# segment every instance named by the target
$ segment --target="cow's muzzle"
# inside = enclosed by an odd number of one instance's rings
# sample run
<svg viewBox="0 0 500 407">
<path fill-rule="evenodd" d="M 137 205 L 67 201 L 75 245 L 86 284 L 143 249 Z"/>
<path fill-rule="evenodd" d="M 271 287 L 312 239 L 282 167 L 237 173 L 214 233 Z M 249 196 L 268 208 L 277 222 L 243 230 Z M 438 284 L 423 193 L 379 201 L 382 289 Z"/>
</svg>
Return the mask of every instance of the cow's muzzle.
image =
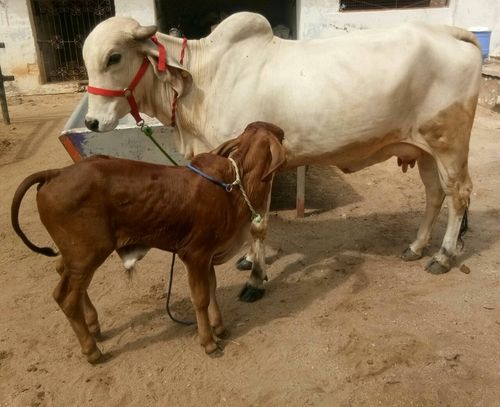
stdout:
<svg viewBox="0 0 500 407">
<path fill-rule="evenodd" d="M 97 132 L 99 129 L 99 121 L 96 119 L 85 119 L 85 124 L 88 129 L 92 131 Z"/>
</svg>

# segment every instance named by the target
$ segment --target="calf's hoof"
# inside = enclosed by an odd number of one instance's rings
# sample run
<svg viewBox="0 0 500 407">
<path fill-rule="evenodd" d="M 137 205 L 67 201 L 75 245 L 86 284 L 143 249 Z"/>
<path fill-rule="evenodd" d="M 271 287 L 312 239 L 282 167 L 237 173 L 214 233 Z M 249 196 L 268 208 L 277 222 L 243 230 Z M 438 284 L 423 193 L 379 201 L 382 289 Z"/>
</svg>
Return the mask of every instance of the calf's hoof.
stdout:
<svg viewBox="0 0 500 407">
<path fill-rule="evenodd" d="M 102 354 L 101 352 L 97 347 L 94 351 L 87 355 L 86 356 L 88 362 L 92 364 L 96 364 L 100 362 L 102 359 Z"/>
<path fill-rule="evenodd" d="M 412 250 L 409 246 L 400 256 L 403 261 L 413 261 L 421 259 L 422 255 L 420 253 L 420 255 L 412 251 Z"/>
<path fill-rule="evenodd" d="M 443 274 L 447 273 L 450 269 L 450 267 L 447 267 L 441 264 L 434 258 L 427 264 L 426 269 L 429 273 L 436 275 Z"/>
<path fill-rule="evenodd" d="M 248 283 L 246 283 L 244 287 L 242 289 L 239 294 L 239 299 L 244 302 L 248 302 L 249 303 L 254 302 L 262 298 L 264 295 L 265 290 L 261 288 L 258 288 L 254 287 Z"/>
<path fill-rule="evenodd" d="M 99 325 L 97 324 L 98 325 L 93 325 L 89 326 L 89 331 L 92 336 L 97 339 L 100 339 L 101 337 L 101 330 Z"/>
<path fill-rule="evenodd" d="M 245 256 L 243 256 L 237 261 L 237 265 L 236 266 L 238 270 L 243 271 L 248 271 L 252 269 L 252 262 L 248 260 L 247 260 Z"/>
</svg>

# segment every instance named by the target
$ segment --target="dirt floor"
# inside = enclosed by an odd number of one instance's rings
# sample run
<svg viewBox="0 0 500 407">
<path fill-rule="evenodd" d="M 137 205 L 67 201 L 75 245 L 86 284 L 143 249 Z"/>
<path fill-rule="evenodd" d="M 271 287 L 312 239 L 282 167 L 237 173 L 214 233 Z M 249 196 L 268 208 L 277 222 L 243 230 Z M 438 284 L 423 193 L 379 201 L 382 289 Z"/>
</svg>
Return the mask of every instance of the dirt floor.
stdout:
<svg viewBox="0 0 500 407">
<path fill-rule="evenodd" d="M 444 233 L 446 209 L 441 214 L 428 255 L 415 263 L 404 263 L 397 257 L 413 239 L 424 208 L 424 193 L 416 168 L 403 175 L 393 159 L 347 177 L 334 168 L 310 168 L 307 173 L 306 218 L 294 219 L 294 173 L 283 174 L 277 180 L 267 248 L 269 281 L 264 299 L 252 304 L 239 302 L 236 297 L 247 275 L 235 270 L 233 261 L 218 268 L 218 296 L 225 322 L 230 331 L 222 358 L 209 359 L 197 343 L 195 329 L 170 322 L 164 311 L 166 278 L 171 254 L 153 251 L 141 262 L 131 283 L 115 254 L 98 271 L 88 292 L 99 310 L 104 339 L 99 345 L 109 359 L 96 367 L 87 364 L 67 320 L 51 297 L 58 279 L 53 260 L 30 252 L 10 229 L 10 204 L 15 189 L 25 176 L 39 170 L 69 164 L 71 160 L 56 138 L 81 94 L 11 99 L 11 126 L 0 125 L 0 406 L 135 406 L 139 405 L 190 406 L 500 406 L 500 114 L 479 108 L 472 137 L 470 166 L 474 184 L 470 215 L 470 230 L 465 239 L 465 248 L 455 264 L 469 267 L 469 275 L 454 267 L 447 275 L 435 276 L 423 271 L 430 254 L 436 251 Z M 40 245 L 52 243 L 38 219 L 32 190 L 25 199 L 20 218 L 28 237 Z M 180 318 L 193 319 L 184 269 L 177 264 L 172 307 Z"/>
</svg>

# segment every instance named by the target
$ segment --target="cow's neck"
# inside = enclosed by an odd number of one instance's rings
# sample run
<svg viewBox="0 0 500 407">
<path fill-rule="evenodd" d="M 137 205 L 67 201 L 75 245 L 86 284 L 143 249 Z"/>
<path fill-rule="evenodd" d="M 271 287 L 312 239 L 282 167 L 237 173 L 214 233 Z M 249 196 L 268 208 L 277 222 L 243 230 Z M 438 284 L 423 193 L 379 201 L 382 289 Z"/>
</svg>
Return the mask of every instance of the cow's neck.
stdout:
<svg viewBox="0 0 500 407">
<path fill-rule="evenodd" d="M 193 154 L 213 148 L 205 138 L 203 124 L 205 115 L 202 108 L 204 101 L 204 91 L 197 86 L 197 77 L 207 74 L 200 63 L 200 41 L 194 40 L 189 40 L 185 54 L 183 64 L 193 77 L 193 83 L 177 101 L 175 131 L 178 135 L 181 152 L 190 158 Z M 161 82 L 154 74 L 152 85 L 147 87 L 152 91 L 144 96 L 144 102 L 143 111 L 150 116 L 155 117 L 166 126 L 171 126 L 172 104 L 174 97 L 174 91 L 170 84 Z M 179 62 L 182 46 L 182 39 L 158 33 L 158 39 L 166 48 L 169 55 Z"/>
</svg>

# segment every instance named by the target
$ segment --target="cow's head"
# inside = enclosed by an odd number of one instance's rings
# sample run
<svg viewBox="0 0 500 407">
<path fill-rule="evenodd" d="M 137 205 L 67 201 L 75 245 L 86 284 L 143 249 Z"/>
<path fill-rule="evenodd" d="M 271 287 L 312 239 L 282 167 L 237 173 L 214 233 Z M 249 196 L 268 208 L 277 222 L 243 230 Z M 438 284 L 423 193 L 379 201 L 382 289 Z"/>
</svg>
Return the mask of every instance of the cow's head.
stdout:
<svg viewBox="0 0 500 407">
<path fill-rule="evenodd" d="M 180 97 L 184 91 L 184 85 L 190 77 L 186 70 L 168 54 L 168 69 L 160 73 L 157 68 L 157 62 L 159 54 L 157 46 L 150 40 L 157 30 L 157 26 L 141 26 L 135 19 L 123 17 L 112 17 L 102 22 L 94 28 L 85 41 L 83 48 L 83 56 L 88 74 L 89 84 L 93 87 L 116 90 L 122 90 L 129 86 L 144 60 L 144 56 L 148 58 L 153 68 L 148 70 L 134 91 L 134 95 L 141 108 L 145 99 L 152 99 L 144 96 L 160 89 L 154 88 L 152 71 L 163 82 L 168 82 L 178 93 Z M 89 106 L 85 121 L 87 127 L 91 130 L 101 132 L 113 130 L 121 118 L 130 112 L 130 106 L 125 97 L 118 97 L 89 94 Z"/>
</svg>

